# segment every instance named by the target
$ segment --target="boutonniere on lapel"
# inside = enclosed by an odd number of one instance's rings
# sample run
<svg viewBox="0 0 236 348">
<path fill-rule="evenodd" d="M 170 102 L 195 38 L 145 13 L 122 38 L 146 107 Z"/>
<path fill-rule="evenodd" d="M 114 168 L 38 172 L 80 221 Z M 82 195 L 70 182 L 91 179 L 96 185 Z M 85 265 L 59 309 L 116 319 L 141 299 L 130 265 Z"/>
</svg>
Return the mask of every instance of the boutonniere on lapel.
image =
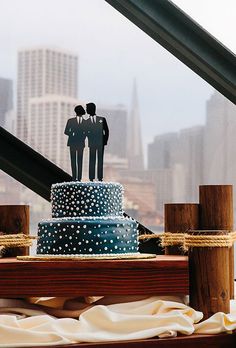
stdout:
<svg viewBox="0 0 236 348">
<path fill-rule="evenodd" d="M 102 123 L 104 121 L 101 120 L 98 122 Z"/>
</svg>

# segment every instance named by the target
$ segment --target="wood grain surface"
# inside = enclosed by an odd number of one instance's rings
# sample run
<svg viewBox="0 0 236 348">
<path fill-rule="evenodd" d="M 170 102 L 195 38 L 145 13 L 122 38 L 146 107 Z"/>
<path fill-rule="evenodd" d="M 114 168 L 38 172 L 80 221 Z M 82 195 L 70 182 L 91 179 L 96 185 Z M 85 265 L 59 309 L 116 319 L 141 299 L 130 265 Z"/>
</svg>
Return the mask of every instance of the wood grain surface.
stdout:
<svg viewBox="0 0 236 348">
<path fill-rule="evenodd" d="M 107 260 L 85 261 L 22 261 L 14 259 L 0 259 L 0 297 L 12 298 L 16 297 L 39 296 L 70 296 L 107 295 L 162 295 L 189 294 L 188 271 L 188 259 L 184 256 L 172 256 L 158 255 L 156 258 L 143 260 Z"/>
<path fill-rule="evenodd" d="M 200 226 L 199 229 L 212 230 L 226 230 L 233 231 L 234 227 L 233 208 L 233 185 L 200 185 L 199 188 L 200 215 L 199 222 Z M 234 248 L 232 247 L 229 251 L 229 269 L 230 275 L 229 280 L 230 294 L 230 298 L 233 299 L 234 297 Z"/>
<path fill-rule="evenodd" d="M 55 348 L 113 348 L 227 348 L 236 348 L 236 333 L 231 334 L 227 334 L 223 334 L 213 335 L 198 335 L 182 336 L 174 338 L 164 338 L 162 339 L 154 338 L 142 340 L 122 341 L 118 342 L 111 342 L 89 343 L 71 344 L 67 345 L 53 346 Z M 37 348 L 43 348 L 45 347 L 39 346 Z"/>
<path fill-rule="evenodd" d="M 189 270 L 190 292 L 190 306 L 204 313 L 204 318 L 207 318 L 218 312 L 229 313 L 230 309 L 229 266 L 229 247 L 191 247 L 189 250 Z M 201 230 L 197 231 L 189 231 L 188 235 L 199 235 L 203 236 L 214 235 L 225 235 L 228 231 Z"/>
<path fill-rule="evenodd" d="M 195 203 L 169 203 L 164 205 L 164 226 L 165 232 L 178 233 L 183 233 L 190 229 L 199 229 L 199 204 Z M 179 246 L 169 246 L 165 247 L 165 255 L 185 255 L 183 250 L 182 245 Z"/>
<path fill-rule="evenodd" d="M 3 232 L 5 234 L 16 234 L 18 233 L 29 234 L 29 205 L 0 205 L 0 232 Z M 23 247 L 21 248 L 8 248 L 4 253 L 4 257 L 11 257 L 19 255 L 28 255 L 29 251 L 29 247 Z"/>
</svg>

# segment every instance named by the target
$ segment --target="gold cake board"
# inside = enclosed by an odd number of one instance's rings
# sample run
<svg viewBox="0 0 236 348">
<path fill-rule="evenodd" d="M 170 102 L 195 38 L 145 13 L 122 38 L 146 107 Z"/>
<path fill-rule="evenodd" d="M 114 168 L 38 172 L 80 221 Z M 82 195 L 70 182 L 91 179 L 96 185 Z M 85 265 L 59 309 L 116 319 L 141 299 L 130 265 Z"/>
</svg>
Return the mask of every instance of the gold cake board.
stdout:
<svg viewBox="0 0 236 348">
<path fill-rule="evenodd" d="M 156 258 L 156 254 L 140 253 L 136 253 L 132 255 L 130 254 L 124 255 L 86 255 L 82 256 L 76 255 L 63 255 L 65 256 L 59 255 L 37 255 L 17 256 L 17 259 L 23 261 L 67 261 L 69 260 L 74 261 L 79 260 L 77 261 L 98 260 L 115 260 L 136 259 L 145 259 Z"/>
</svg>

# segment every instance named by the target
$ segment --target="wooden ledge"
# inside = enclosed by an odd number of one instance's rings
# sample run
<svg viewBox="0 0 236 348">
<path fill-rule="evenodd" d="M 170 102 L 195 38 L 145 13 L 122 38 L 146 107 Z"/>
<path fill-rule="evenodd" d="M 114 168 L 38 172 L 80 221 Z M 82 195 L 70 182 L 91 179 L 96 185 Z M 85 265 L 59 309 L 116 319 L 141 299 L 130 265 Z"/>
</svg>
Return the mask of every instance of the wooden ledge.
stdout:
<svg viewBox="0 0 236 348">
<path fill-rule="evenodd" d="M 230 348 L 235 348 L 236 344 L 236 333 L 231 334 L 223 333 L 224 334 L 210 335 L 198 335 L 182 336 L 174 338 L 169 338 L 161 339 L 155 338 L 140 340 L 113 342 L 87 343 L 74 344 L 55 346 L 51 346 L 54 348 L 221 348 L 225 347 Z M 37 348 L 45 348 L 41 346 L 36 347 Z"/>
<path fill-rule="evenodd" d="M 21 261 L 14 258 L 7 259 L 0 259 L 0 297 L 15 298 L 13 297 L 44 296 L 86 296 L 91 295 L 95 296 L 106 295 L 170 295 L 189 294 L 188 273 L 188 258 L 183 256 L 158 255 L 155 259 L 129 260 L 112 260 L 80 261 Z"/>
</svg>

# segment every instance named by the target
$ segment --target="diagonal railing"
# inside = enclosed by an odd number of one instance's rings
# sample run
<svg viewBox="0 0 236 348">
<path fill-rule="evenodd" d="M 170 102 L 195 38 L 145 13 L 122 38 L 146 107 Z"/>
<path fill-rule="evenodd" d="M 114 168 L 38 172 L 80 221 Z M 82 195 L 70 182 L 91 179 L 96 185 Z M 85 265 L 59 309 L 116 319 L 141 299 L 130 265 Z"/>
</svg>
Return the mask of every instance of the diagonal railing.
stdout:
<svg viewBox="0 0 236 348">
<path fill-rule="evenodd" d="M 0 169 L 36 193 L 50 202 L 50 190 L 52 184 L 58 182 L 71 181 L 72 177 L 43 156 L 7 131 L 2 127 L 0 127 Z"/>
<path fill-rule="evenodd" d="M 151 37 L 165 48 L 176 57 L 200 76 L 231 101 L 236 104 L 236 56 L 229 50 L 174 4 L 170 1 L 166 0 L 105 0 Z"/>
</svg>

